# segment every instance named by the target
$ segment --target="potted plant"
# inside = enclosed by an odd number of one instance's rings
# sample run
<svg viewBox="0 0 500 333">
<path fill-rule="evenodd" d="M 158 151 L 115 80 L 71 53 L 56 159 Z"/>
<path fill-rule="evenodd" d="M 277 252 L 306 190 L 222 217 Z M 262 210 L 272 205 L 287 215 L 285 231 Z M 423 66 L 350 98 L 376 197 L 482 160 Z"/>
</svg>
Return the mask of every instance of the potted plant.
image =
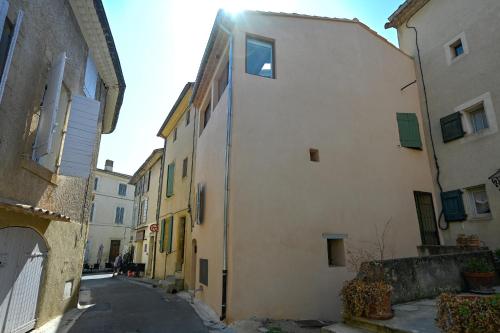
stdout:
<svg viewBox="0 0 500 333">
<path fill-rule="evenodd" d="M 464 273 L 464 277 L 469 287 L 470 291 L 474 292 L 483 293 L 490 293 L 494 292 L 493 287 L 496 275 L 493 265 L 483 258 L 475 258 L 470 260 L 466 265 Z"/>
</svg>

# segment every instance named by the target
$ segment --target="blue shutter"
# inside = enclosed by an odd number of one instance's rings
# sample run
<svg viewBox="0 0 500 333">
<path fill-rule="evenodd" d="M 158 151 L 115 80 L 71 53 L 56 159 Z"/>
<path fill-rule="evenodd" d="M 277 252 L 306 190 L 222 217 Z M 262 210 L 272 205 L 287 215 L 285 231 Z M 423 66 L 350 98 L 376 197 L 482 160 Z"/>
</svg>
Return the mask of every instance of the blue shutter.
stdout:
<svg viewBox="0 0 500 333">
<path fill-rule="evenodd" d="M 415 113 L 397 113 L 397 118 L 400 140 L 401 146 L 403 147 L 420 149 L 422 148 L 422 144 L 420 136 L 418 120 Z"/>
<path fill-rule="evenodd" d="M 467 218 L 465 211 L 462 195 L 462 191 L 458 190 L 453 190 L 455 191 L 450 191 L 441 193 L 441 197 L 443 209 L 443 213 L 446 221 L 449 222 L 463 221 Z"/>
<path fill-rule="evenodd" d="M 456 112 L 445 117 L 440 119 L 441 129 L 442 130 L 443 142 L 446 143 L 463 137 L 465 133 L 463 129 L 461 117 L 462 116 L 460 112 Z"/>
</svg>

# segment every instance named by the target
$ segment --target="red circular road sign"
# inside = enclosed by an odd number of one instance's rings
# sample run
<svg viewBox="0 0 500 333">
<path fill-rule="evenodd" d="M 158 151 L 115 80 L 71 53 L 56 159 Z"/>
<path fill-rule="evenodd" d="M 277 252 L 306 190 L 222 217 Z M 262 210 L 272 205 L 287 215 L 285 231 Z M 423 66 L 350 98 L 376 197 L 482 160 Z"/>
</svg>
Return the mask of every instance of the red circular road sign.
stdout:
<svg viewBox="0 0 500 333">
<path fill-rule="evenodd" d="M 151 232 L 157 232 L 159 231 L 159 227 L 158 224 L 154 224 L 150 225 L 150 228 L 149 228 Z"/>
</svg>

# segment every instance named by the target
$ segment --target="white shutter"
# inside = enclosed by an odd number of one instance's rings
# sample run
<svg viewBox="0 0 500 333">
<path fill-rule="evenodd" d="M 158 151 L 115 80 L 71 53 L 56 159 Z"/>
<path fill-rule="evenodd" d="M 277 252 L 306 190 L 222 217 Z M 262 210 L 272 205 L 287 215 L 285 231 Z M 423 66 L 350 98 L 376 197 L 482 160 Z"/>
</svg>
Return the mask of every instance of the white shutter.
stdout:
<svg viewBox="0 0 500 333">
<path fill-rule="evenodd" d="M 98 74 L 96 66 L 90 54 L 87 58 L 87 61 L 84 82 L 84 92 L 86 96 L 95 100 L 97 83 L 98 78 Z"/>
<path fill-rule="evenodd" d="M 23 11 L 19 10 L 17 16 L 13 34 L 11 39 L 3 72 L 1 77 L 0 84 L 0 103 L 3 96 L 8 75 L 13 56 L 14 51 L 18 36 L 19 36 L 20 26 L 22 22 L 23 16 Z M 6 5 L 3 2 L 0 9 L 0 14 L 0 18 L 2 25 L 1 24 L 2 30 L 5 23 L 6 13 L 8 9 L 8 2 Z M 5 16 L 3 13 L 5 6 L 7 6 L 5 10 Z"/>
<path fill-rule="evenodd" d="M 144 203 L 142 214 L 143 214 L 142 217 L 142 222 L 145 223 L 147 219 L 148 205 L 148 199 L 146 198 L 143 203 Z"/>
<path fill-rule="evenodd" d="M 39 121 L 34 149 L 34 159 L 37 160 L 41 157 L 52 152 L 52 146 L 53 134 L 56 126 L 56 122 L 59 106 L 60 97 L 64 72 L 66 57 L 66 53 L 64 52 L 58 56 L 53 64 L 48 76 L 47 88 L 45 92 L 43 103 L 41 109 L 40 119 Z"/>
<path fill-rule="evenodd" d="M 81 96 L 73 96 L 71 102 L 71 107 L 66 135 L 63 145 L 63 150 L 60 168 L 60 174 L 68 176 L 72 176 L 86 178 L 89 176 L 93 157 L 97 133 L 97 129 L 100 106 L 100 102 Z"/>
</svg>

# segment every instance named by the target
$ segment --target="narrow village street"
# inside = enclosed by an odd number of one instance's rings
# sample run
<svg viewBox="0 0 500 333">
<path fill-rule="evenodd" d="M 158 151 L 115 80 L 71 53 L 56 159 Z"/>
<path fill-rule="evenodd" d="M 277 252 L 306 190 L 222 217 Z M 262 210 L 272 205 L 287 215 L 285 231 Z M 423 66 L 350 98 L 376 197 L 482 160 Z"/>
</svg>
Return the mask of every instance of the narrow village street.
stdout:
<svg viewBox="0 0 500 333">
<path fill-rule="evenodd" d="M 167 294 L 163 291 L 146 284 L 126 281 L 119 278 L 112 278 L 110 273 L 84 277 L 81 287 L 81 305 L 91 305 L 80 317 L 69 331 L 70 333 L 103 332 L 109 333 L 116 332 L 133 332 L 142 333 L 171 332 L 202 333 L 208 331 L 189 303 L 174 295 Z"/>
</svg>

